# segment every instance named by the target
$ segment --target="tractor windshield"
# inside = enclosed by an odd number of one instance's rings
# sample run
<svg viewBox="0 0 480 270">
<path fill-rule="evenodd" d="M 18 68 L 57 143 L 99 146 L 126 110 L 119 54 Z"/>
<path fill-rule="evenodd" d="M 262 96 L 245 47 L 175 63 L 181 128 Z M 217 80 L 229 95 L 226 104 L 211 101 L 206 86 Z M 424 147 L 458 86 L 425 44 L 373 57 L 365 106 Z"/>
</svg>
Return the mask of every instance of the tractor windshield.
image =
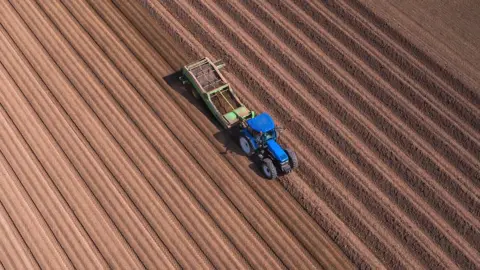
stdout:
<svg viewBox="0 0 480 270">
<path fill-rule="evenodd" d="M 250 132 L 255 139 L 259 144 L 263 144 L 265 143 L 269 140 L 274 139 L 275 141 L 276 137 L 276 130 L 274 129 L 267 132 L 258 132 L 251 129 L 249 129 Z"/>
<path fill-rule="evenodd" d="M 271 139 L 275 139 L 276 135 L 276 133 L 275 129 L 269 131 L 265 133 L 264 134 L 264 140 L 267 141 Z"/>
</svg>

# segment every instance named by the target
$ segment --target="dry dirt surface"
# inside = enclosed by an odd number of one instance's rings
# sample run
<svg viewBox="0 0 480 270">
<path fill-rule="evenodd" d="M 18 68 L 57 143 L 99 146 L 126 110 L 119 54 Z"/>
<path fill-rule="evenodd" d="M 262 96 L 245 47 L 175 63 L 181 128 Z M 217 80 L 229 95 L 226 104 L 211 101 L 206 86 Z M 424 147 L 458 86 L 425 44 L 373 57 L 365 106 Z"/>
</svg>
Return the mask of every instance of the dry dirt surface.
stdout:
<svg viewBox="0 0 480 270">
<path fill-rule="evenodd" d="M 349 268 L 480 269 L 480 87 L 475 66 L 443 65 L 456 55 L 441 57 L 410 40 L 419 38 L 391 25 L 412 23 L 406 16 L 389 23 L 388 8 L 372 11 L 372 2 L 291 0 L 242 1 L 158 0 L 70 1 L 0 0 L 1 169 L 0 182 L 0 269 L 79 268 L 165 269 L 170 268 L 345 269 Z M 280 142 L 297 150 L 301 165 L 297 171 L 276 181 L 266 181 L 202 105 L 178 80 L 176 70 L 204 56 L 225 60 L 225 75 L 246 105 L 258 112 L 267 111 L 286 129 Z"/>
</svg>

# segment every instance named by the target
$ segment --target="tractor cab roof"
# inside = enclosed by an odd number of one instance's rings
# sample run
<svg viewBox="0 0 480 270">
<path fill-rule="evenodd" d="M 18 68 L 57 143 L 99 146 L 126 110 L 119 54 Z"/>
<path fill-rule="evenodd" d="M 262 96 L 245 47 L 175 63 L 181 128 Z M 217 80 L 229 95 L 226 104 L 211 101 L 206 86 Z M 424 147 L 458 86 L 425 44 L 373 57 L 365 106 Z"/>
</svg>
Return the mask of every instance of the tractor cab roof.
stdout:
<svg viewBox="0 0 480 270">
<path fill-rule="evenodd" d="M 261 113 L 255 117 L 248 120 L 247 119 L 247 123 L 250 127 L 251 128 L 257 132 L 267 132 L 275 128 L 275 125 L 273 119 L 266 113 Z"/>
</svg>

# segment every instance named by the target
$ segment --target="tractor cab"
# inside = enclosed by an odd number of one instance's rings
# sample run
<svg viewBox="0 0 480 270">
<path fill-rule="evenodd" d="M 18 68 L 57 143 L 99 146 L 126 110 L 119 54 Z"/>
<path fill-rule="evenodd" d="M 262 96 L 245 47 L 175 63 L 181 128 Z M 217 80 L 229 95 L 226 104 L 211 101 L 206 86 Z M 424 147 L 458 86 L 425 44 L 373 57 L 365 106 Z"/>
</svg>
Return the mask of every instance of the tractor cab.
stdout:
<svg viewBox="0 0 480 270">
<path fill-rule="evenodd" d="M 255 140 L 263 145 L 269 140 L 277 140 L 277 134 L 274 122 L 272 118 L 266 113 L 263 113 L 259 115 L 246 121 L 247 125 L 247 130 L 255 139 Z"/>
<path fill-rule="evenodd" d="M 241 130 L 241 135 L 239 141 L 241 148 L 247 155 L 251 156 L 255 154 L 262 160 L 262 170 L 267 178 L 276 178 L 277 174 L 277 171 L 287 173 L 297 166 L 297 159 L 295 153 L 288 149 L 284 149 L 277 143 L 278 135 L 273 119 L 266 113 L 262 113 L 250 119 L 245 122 L 245 128 Z"/>
</svg>

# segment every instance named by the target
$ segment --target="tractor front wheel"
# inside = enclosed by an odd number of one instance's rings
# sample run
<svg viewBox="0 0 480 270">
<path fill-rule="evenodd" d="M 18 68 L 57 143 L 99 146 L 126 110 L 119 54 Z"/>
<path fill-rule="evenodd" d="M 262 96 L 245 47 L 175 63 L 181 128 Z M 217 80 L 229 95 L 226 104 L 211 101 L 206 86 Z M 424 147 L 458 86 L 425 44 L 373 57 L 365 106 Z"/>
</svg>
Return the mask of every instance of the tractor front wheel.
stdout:
<svg viewBox="0 0 480 270">
<path fill-rule="evenodd" d="M 242 150 L 247 156 L 249 156 L 253 155 L 254 151 L 254 148 L 251 142 L 247 137 L 243 136 L 242 135 L 239 139 L 239 143 Z"/>
<path fill-rule="evenodd" d="M 262 170 L 265 177 L 269 179 L 273 179 L 277 178 L 277 170 L 272 160 L 268 158 L 265 158 L 262 163 Z"/>
<path fill-rule="evenodd" d="M 291 149 L 286 149 L 285 151 L 287 154 L 289 158 L 289 162 L 292 169 L 292 170 L 298 167 L 298 161 L 296 153 Z"/>
<path fill-rule="evenodd" d="M 198 92 L 194 89 L 192 89 L 192 94 L 196 99 L 200 99 L 200 96 Z"/>
</svg>

